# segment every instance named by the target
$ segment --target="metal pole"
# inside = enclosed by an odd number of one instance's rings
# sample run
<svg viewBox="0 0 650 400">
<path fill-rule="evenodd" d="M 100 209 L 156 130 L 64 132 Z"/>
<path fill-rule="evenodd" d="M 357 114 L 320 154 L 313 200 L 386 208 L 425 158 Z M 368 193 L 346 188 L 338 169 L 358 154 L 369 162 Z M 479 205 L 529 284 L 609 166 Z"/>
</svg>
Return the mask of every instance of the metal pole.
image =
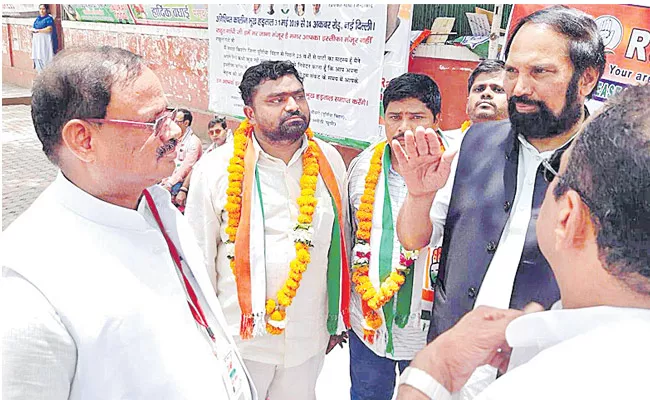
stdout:
<svg viewBox="0 0 650 400">
<path fill-rule="evenodd" d="M 495 59 L 498 54 L 498 47 L 500 36 L 500 29 L 503 11 L 503 4 L 495 4 L 492 24 L 489 39 L 489 46 L 488 59 Z"/>
</svg>

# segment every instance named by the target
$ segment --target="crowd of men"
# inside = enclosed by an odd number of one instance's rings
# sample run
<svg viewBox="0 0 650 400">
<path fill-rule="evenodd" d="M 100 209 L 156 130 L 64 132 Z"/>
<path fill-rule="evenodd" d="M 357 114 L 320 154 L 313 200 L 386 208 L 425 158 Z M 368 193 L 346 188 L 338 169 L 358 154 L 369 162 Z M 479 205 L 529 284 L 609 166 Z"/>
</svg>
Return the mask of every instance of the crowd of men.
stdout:
<svg viewBox="0 0 650 400">
<path fill-rule="evenodd" d="M 583 12 L 557 5 L 526 16 L 513 29 L 505 48 L 505 61 L 483 60 L 468 81 L 467 120 L 458 130 L 440 131 L 442 97 L 436 83 L 427 76 L 408 73 L 391 80 L 383 96 L 386 138 L 368 147 L 346 167 L 337 150 L 311 133 L 309 106 L 299 71 L 289 61 L 265 61 L 246 70 L 240 84 L 246 119 L 231 133 L 224 118 L 209 123 L 211 145 L 204 153 L 191 129 L 192 115 L 187 109 L 170 110 L 159 80 L 138 55 L 112 47 L 63 50 L 33 83 L 32 119 L 45 153 L 61 172 L 30 208 L 3 233 L 2 396 L 8 399 L 149 398 L 316 399 L 315 384 L 329 350 L 349 339 L 351 399 L 398 399 L 643 398 L 646 394 L 644 361 L 650 357 L 650 120 L 650 86 L 629 87 L 591 115 L 585 106 L 605 68 L 605 50 L 594 20 Z M 442 250 L 439 264 L 432 261 L 439 246 Z"/>
</svg>

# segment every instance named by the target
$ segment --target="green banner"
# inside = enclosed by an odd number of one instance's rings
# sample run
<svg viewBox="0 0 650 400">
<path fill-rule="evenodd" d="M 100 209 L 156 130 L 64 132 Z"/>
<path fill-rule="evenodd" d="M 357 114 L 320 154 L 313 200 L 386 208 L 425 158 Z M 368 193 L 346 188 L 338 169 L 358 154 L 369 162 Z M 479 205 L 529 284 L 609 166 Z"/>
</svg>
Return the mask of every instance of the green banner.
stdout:
<svg viewBox="0 0 650 400">
<path fill-rule="evenodd" d="M 134 18 L 137 24 L 171 26 L 192 27 L 207 28 L 208 24 L 208 4 L 136 4 L 130 6 Z"/>
<path fill-rule="evenodd" d="M 120 23 L 125 24 L 133 24 L 135 23 L 128 5 L 124 4 L 64 4 L 63 7 L 70 20 L 92 22 Z"/>
</svg>

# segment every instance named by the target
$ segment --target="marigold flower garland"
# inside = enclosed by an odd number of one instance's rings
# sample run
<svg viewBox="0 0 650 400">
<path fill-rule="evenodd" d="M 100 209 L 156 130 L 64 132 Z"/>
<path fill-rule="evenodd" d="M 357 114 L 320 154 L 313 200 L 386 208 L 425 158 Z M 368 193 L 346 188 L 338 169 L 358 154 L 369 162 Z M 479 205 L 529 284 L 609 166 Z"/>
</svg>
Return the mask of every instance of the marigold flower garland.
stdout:
<svg viewBox="0 0 650 400">
<path fill-rule="evenodd" d="M 267 332 L 276 335 L 281 334 L 286 326 L 286 308 L 290 306 L 300 285 L 302 276 L 311 260 L 309 249 L 312 245 L 313 228 L 312 223 L 317 201 L 315 194 L 319 171 L 317 146 L 313 139 L 313 133 L 309 127 L 305 132 L 308 142 L 308 147 L 303 156 L 303 174 L 300 180 L 301 195 L 297 199 L 300 212 L 291 236 L 295 244 L 296 256 L 290 263 L 290 271 L 289 276 L 277 294 L 277 301 L 273 299 L 267 299 L 265 307 L 268 320 L 266 326 Z M 241 216 L 241 198 L 243 187 L 244 158 L 248 139 L 252 133 L 254 127 L 245 119 L 234 133 L 234 151 L 228 167 L 228 175 L 227 203 L 225 207 L 228 212 L 228 219 L 226 249 L 232 271 L 235 278 L 235 258 L 234 245 Z"/>
<path fill-rule="evenodd" d="M 371 253 L 370 240 L 375 199 L 375 190 L 382 167 L 382 157 L 387 142 L 382 142 L 375 147 L 370 163 L 370 167 L 365 179 L 365 185 L 364 192 L 361 198 L 359 209 L 356 214 L 358 225 L 353 253 L 353 270 L 352 281 L 355 285 L 355 291 L 360 294 L 362 299 L 365 323 L 364 330 L 364 338 L 371 343 L 374 341 L 375 332 L 382 324 L 382 320 L 377 311 L 384 305 L 393 298 L 405 281 L 405 276 L 409 273 L 409 269 L 414 263 L 418 255 L 418 251 L 406 251 L 400 245 L 400 260 L 399 265 L 393 267 L 391 273 L 381 284 L 379 290 L 374 287 L 369 277 L 369 266 Z"/>
</svg>

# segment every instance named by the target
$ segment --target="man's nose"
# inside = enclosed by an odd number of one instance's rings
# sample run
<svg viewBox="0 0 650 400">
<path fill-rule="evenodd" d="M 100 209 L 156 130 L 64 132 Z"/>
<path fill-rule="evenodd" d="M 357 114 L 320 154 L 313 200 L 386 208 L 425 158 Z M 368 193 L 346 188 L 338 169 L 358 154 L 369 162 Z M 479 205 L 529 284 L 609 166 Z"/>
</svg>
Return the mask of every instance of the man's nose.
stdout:
<svg viewBox="0 0 650 400">
<path fill-rule="evenodd" d="M 521 73 L 517 76 L 515 84 L 513 89 L 512 96 L 522 96 L 526 95 L 530 96 L 532 93 L 532 89 L 530 81 L 528 77 L 524 74 Z"/>
<path fill-rule="evenodd" d="M 291 96 L 290 96 L 285 106 L 285 110 L 289 112 L 291 112 L 299 109 L 299 107 L 297 103 L 293 97 Z"/>
<path fill-rule="evenodd" d="M 481 99 L 493 99 L 493 93 L 490 88 L 486 88 L 481 94 Z"/>
</svg>

